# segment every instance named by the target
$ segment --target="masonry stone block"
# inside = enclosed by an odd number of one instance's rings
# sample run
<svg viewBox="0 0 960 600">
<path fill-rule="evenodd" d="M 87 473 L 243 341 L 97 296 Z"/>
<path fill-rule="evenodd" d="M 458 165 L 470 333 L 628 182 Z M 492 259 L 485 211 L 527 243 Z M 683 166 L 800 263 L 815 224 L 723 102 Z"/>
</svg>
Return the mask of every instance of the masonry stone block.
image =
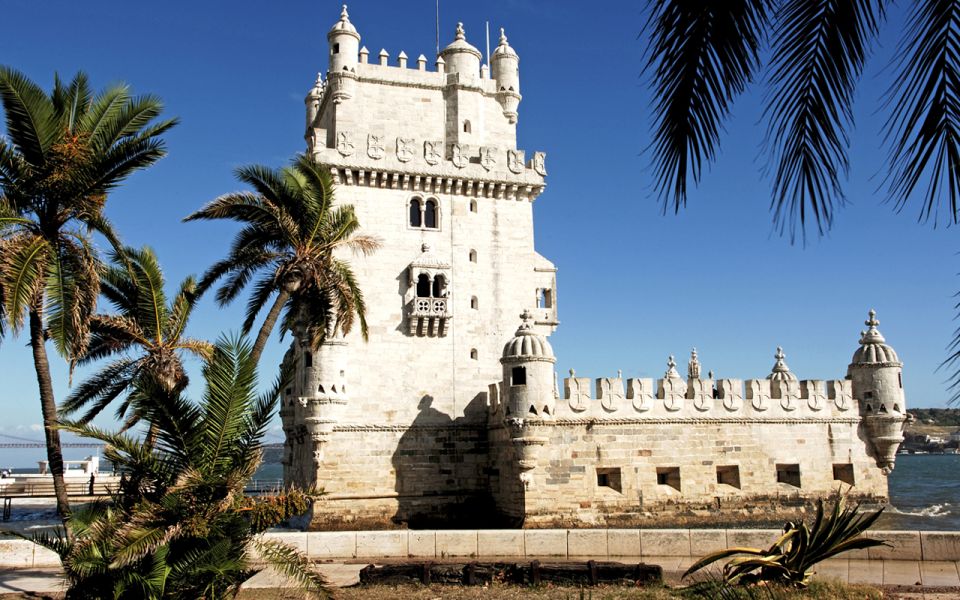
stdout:
<svg viewBox="0 0 960 600">
<path fill-rule="evenodd" d="M 382 557 L 387 558 L 403 558 L 408 556 L 408 531 L 365 531 L 357 533 L 357 557 L 372 558 Z"/>
<path fill-rule="evenodd" d="M 604 529 L 577 529 L 568 531 L 568 557 L 587 557 L 597 559 L 605 558 L 609 555 L 608 550 L 608 532 Z"/>
<path fill-rule="evenodd" d="M 55 552 L 35 544 L 33 558 L 33 568 L 43 568 L 60 567 L 62 563 L 61 564 L 60 556 Z"/>
<path fill-rule="evenodd" d="M 746 547 L 766 549 L 770 547 L 782 534 L 781 530 L 771 529 L 753 529 L 747 530 L 727 529 L 727 547 Z"/>
<path fill-rule="evenodd" d="M 922 556 L 924 561 L 960 561 L 960 532 L 944 532 L 920 531 L 921 540 Z"/>
<path fill-rule="evenodd" d="M 524 535 L 525 555 L 532 558 L 545 557 L 565 557 L 568 555 L 567 550 L 567 530 L 525 530 Z"/>
<path fill-rule="evenodd" d="M 307 533 L 307 547 L 308 555 L 311 559 L 326 558 L 351 558 L 356 557 L 356 547 L 357 533 L 353 531 L 346 531 L 342 532 L 313 532 Z"/>
<path fill-rule="evenodd" d="M 0 541 L 0 567 L 25 568 L 33 567 L 34 552 L 35 544 L 27 540 L 17 540 L 4 540 Z"/>
<path fill-rule="evenodd" d="M 708 529 L 692 529 L 689 531 L 690 539 L 690 545 L 691 555 L 698 558 L 727 548 L 727 530 L 721 529 L 716 529 L 712 530 Z"/>
<path fill-rule="evenodd" d="M 923 560 L 922 554 L 920 532 L 916 531 L 878 531 L 867 533 L 870 537 L 888 542 L 890 546 L 873 547 L 868 549 L 868 555 L 871 560 L 879 559 L 886 560 Z"/>
<path fill-rule="evenodd" d="M 411 557 L 433 558 L 438 556 L 437 543 L 437 536 L 435 531 L 419 530 L 410 530 L 408 533 L 408 555 Z"/>
<path fill-rule="evenodd" d="M 608 543 L 608 555 L 611 557 L 637 557 L 641 556 L 640 531 L 636 529 L 607 529 Z"/>
<path fill-rule="evenodd" d="M 641 546 L 644 556 L 690 556 L 691 552 L 689 530 L 683 529 L 640 529 Z"/>
<path fill-rule="evenodd" d="M 461 531 L 450 530 L 448 531 L 436 531 L 436 557 L 476 557 L 478 553 L 478 542 L 477 531 L 473 530 L 467 531 Z"/>
<path fill-rule="evenodd" d="M 272 541 L 279 542 L 292 547 L 305 554 L 308 554 L 307 532 L 289 531 L 281 532 L 267 532 L 262 534 L 263 541 Z"/>
<path fill-rule="evenodd" d="M 525 557 L 524 546 L 524 530 L 479 530 L 477 534 L 478 542 L 478 557 Z"/>
</svg>

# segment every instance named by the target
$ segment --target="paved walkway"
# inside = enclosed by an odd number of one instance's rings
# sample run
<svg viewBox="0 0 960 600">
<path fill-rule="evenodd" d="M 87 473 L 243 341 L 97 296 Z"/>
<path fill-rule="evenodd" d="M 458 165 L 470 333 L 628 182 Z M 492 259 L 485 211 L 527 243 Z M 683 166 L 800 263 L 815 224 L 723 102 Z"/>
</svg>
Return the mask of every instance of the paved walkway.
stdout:
<svg viewBox="0 0 960 600">
<path fill-rule="evenodd" d="M 845 582 L 889 586 L 921 586 L 929 588 L 957 588 L 949 591 L 944 590 L 918 591 L 910 593 L 907 597 L 926 600 L 944 600 L 960 598 L 960 570 L 957 562 L 937 561 L 891 561 L 844 559 L 833 559 L 821 563 L 816 569 L 818 577 L 838 579 Z M 56 569 L 0 569 L 0 593 L 25 592 L 41 593 L 63 591 L 62 573 Z M 360 570 L 368 563 L 363 561 L 349 562 L 318 563 L 320 570 L 334 587 L 344 587 L 358 583 Z M 692 563 L 693 558 L 663 557 L 646 557 L 643 562 L 662 565 L 668 580 L 677 581 L 685 568 Z M 270 569 L 263 571 L 244 584 L 244 589 L 281 588 L 291 586 L 283 577 Z M 640 562 L 625 558 L 622 562 Z"/>
</svg>

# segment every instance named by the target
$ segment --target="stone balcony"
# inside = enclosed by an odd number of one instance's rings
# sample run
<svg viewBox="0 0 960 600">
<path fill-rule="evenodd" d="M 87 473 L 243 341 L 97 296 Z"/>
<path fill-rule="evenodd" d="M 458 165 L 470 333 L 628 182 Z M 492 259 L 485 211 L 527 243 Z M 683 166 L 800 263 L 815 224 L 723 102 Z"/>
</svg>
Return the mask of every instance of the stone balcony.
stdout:
<svg viewBox="0 0 960 600">
<path fill-rule="evenodd" d="M 410 320 L 410 335 L 435 336 L 446 336 L 447 322 L 453 317 L 450 307 L 449 298 L 415 297 L 411 304 Z"/>
</svg>

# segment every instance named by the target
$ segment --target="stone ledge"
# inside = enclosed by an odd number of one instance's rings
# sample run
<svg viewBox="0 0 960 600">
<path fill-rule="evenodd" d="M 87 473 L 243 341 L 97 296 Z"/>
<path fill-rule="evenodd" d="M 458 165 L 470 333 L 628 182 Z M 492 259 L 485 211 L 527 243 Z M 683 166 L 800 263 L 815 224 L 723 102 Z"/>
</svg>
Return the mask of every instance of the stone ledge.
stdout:
<svg viewBox="0 0 960 600">
<path fill-rule="evenodd" d="M 289 544 L 316 560 L 419 557 L 424 558 L 478 557 L 487 558 L 582 558 L 605 559 L 652 557 L 696 558 L 727 547 L 742 546 L 766 548 L 776 540 L 781 531 L 774 529 L 517 529 L 513 530 L 438 530 L 333 531 L 321 532 L 278 531 L 263 534 L 264 538 Z M 859 561 L 960 561 L 960 532 L 938 531 L 872 531 L 868 535 L 893 545 L 843 554 L 842 559 Z M 25 539 L 0 539 L 0 568 L 17 569 L 58 566 L 58 555 Z"/>
</svg>

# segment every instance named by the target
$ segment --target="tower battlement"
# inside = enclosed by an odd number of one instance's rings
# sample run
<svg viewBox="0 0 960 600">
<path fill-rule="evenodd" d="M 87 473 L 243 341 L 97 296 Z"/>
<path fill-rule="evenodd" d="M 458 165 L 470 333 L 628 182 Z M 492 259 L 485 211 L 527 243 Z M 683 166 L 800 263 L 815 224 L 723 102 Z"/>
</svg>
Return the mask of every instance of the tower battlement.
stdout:
<svg viewBox="0 0 960 600">
<path fill-rule="evenodd" d="M 491 58 L 493 69 L 480 65 L 481 53 L 467 42 L 462 24 L 458 24 L 454 41 L 441 51 L 431 66 L 423 53 L 412 64 L 402 50 L 391 63 L 390 54 L 382 48 L 373 63 L 366 47 L 358 47 L 361 38 L 344 8 L 340 19 L 329 33 L 329 67 L 306 96 L 306 138 L 309 151 L 319 163 L 330 166 L 338 182 L 415 190 L 420 181 L 439 178 L 445 194 L 468 189 L 474 196 L 532 200 L 544 190 L 546 153 L 519 149 L 515 140 L 519 101 L 519 58 L 501 30 L 500 43 Z"/>
</svg>

